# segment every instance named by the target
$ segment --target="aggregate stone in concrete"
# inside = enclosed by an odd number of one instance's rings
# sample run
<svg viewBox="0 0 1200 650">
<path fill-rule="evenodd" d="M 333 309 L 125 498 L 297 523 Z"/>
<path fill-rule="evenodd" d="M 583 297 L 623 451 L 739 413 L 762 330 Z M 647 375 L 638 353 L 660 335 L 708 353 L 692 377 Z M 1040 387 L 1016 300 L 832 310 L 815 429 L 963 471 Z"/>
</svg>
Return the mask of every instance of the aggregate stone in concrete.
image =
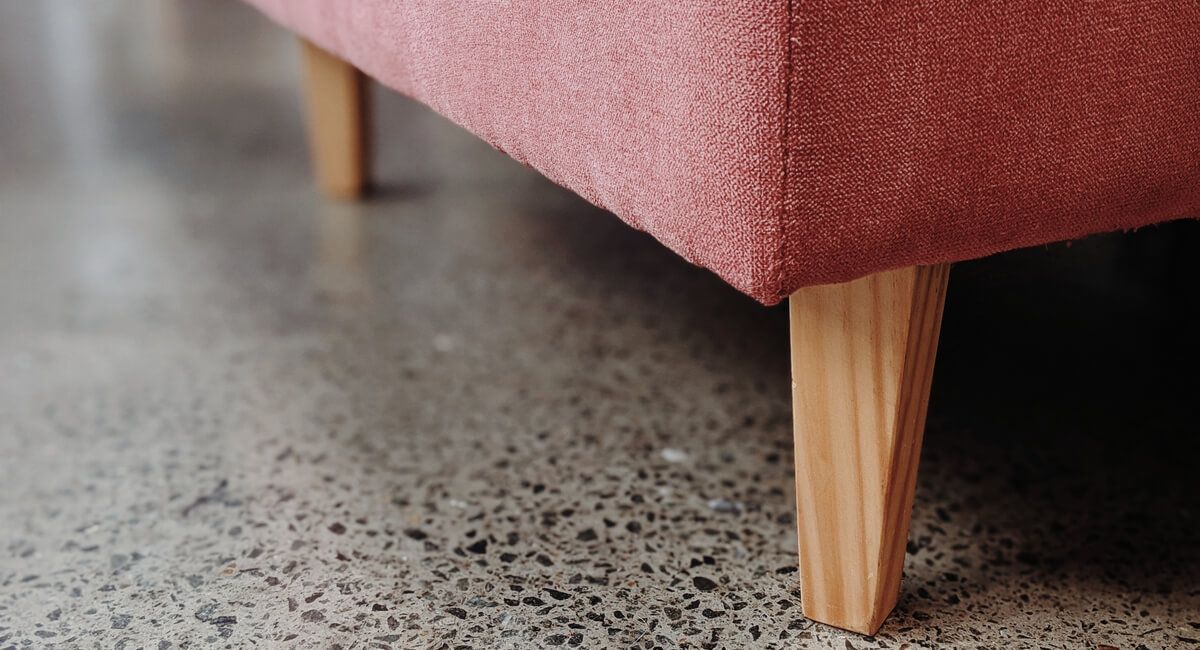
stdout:
<svg viewBox="0 0 1200 650">
<path fill-rule="evenodd" d="M 643 236 L 401 97 L 378 93 L 378 190 L 362 205 L 326 204 L 310 188 L 297 95 L 292 38 L 234 1 L 82 3 L 49 0 L 0 6 L 0 647 L 683 648 L 1185 648 L 1200 645 L 1200 580 L 1194 314 L 1186 298 L 1196 230 L 1178 226 L 1029 251 L 962 265 L 954 271 L 899 606 L 874 638 L 845 633 L 805 619 L 796 569 L 786 312 L 758 306 Z"/>
</svg>

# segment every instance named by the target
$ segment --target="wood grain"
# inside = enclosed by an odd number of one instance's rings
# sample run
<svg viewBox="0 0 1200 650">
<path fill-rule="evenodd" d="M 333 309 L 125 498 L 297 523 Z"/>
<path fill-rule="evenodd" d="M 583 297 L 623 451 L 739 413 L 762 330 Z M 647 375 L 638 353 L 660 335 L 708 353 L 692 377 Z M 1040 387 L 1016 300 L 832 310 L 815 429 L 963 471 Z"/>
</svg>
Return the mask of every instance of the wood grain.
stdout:
<svg viewBox="0 0 1200 650">
<path fill-rule="evenodd" d="M 318 185 L 324 193 L 332 198 L 347 200 L 357 199 L 362 195 L 368 172 L 366 77 L 350 64 L 301 38 L 304 67 L 309 142 Z"/>
<path fill-rule="evenodd" d="M 791 296 L 790 303 L 798 535 L 803 609 L 808 618 L 865 634 L 874 634 L 897 602 L 928 397 L 950 265 L 891 270 L 848 283 L 804 288 Z"/>
</svg>

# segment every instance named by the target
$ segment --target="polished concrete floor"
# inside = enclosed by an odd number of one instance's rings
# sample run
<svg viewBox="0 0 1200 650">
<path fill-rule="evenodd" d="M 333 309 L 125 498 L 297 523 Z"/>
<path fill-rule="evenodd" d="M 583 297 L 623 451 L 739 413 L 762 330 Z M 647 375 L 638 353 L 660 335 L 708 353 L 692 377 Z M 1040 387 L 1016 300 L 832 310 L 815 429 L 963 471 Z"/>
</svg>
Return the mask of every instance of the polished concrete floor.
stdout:
<svg viewBox="0 0 1200 650">
<path fill-rule="evenodd" d="M 953 275 L 898 609 L 875 638 L 843 633 L 804 619 L 797 585 L 785 310 L 761 307 L 627 227 L 400 96 L 377 92 L 379 190 L 362 205 L 329 205 L 310 187 L 297 94 L 296 50 L 289 36 L 237 2 L 0 0 L 0 648 L 61 647 L 701 648 L 904 647 L 1186 648 L 1200 645 L 1200 430 L 1197 369 L 1198 223 L 1183 223 L 959 264 Z"/>
</svg>

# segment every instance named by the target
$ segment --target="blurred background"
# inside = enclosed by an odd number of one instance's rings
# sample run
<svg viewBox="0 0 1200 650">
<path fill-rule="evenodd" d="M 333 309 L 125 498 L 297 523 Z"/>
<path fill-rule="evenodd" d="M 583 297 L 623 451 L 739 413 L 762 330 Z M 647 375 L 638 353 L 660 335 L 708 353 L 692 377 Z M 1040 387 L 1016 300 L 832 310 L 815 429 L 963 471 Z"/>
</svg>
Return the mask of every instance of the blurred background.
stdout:
<svg viewBox="0 0 1200 650">
<path fill-rule="evenodd" d="M 0 648 L 35 646 L 545 647 L 1187 647 L 1200 642 L 1199 223 L 1181 222 L 963 262 L 952 271 L 900 604 L 875 638 L 848 634 L 804 620 L 797 586 L 786 309 L 763 307 L 405 97 L 374 88 L 377 188 L 363 204 L 335 204 L 319 197 L 310 178 L 299 95 L 299 53 L 294 37 L 235 0 L 0 0 Z"/>
</svg>

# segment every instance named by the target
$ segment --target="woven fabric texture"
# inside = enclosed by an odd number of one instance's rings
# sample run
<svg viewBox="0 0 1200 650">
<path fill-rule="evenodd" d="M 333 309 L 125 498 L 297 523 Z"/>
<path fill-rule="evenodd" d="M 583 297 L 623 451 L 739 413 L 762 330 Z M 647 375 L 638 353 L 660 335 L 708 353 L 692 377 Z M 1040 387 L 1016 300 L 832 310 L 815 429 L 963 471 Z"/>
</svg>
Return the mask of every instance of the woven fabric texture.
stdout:
<svg viewBox="0 0 1200 650">
<path fill-rule="evenodd" d="M 769 305 L 806 285 L 840 281 L 895 267 L 961 260 L 1013 248 L 1200 214 L 1200 3 L 1150 0 L 1120 2 L 853 2 L 798 0 L 628 0 L 616 4 L 586 0 L 517 0 L 450 3 L 428 0 L 249 0 L 273 18 L 391 87 L 414 97 L 526 164 L 649 233 L 688 260 L 712 270 L 740 290 Z"/>
</svg>

